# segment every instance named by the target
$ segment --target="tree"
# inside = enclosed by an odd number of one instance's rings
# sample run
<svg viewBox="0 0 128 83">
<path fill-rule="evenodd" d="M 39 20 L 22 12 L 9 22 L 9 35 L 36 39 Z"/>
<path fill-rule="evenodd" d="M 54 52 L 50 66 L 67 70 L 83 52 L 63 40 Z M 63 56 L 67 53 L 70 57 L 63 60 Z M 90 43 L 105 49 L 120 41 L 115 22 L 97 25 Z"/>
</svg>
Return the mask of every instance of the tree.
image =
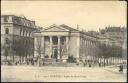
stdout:
<svg viewBox="0 0 128 83">
<path fill-rule="evenodd" d="M 36 37 L 35 40 L 35 44 L 34 42 L 35 46 L 35 52 L 38 54 L 37 57 L 39 61 L 39 66 L 40 64 L 40 60 L 41 56 L 44 52 L 44 49 L 42 45 L 41 38 L 42 37 Z"/>
<path fill-rule="evenodd" d="M 104 66 L 105 64 L 105 59 L 107 59 L 111 57 L 113 57 L 114 60 L 116 56 L 117 57 L 121 58 L 122 56 L 122 47 L 117 45 L 112 44 L 114 45 L 112 45 L 100 44 L 99 47 L 101 51 L 101 54 L 104 59 Z"/>
<path fill-rule="evenodd" d="M 39 37 L 37 38 L 36 47 L 36 52 L 38 53 L 38 57 L 41 57 L 42 51 L 41 42 L 41 38 Z"/>
</svg>

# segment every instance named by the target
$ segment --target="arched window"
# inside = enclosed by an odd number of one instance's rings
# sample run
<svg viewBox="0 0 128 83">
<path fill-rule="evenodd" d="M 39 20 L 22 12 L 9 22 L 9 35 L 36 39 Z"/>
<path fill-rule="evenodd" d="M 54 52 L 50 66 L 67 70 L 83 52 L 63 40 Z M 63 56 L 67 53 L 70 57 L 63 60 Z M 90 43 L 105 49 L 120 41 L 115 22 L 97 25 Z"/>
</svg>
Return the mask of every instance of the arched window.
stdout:
<svg viewBox="0 0 128 83">
<path fill-rule="evenodd" d="M 9 34 L 9 29 L 7 27 L 5 30 L 5 34 Z"/>
</svg>

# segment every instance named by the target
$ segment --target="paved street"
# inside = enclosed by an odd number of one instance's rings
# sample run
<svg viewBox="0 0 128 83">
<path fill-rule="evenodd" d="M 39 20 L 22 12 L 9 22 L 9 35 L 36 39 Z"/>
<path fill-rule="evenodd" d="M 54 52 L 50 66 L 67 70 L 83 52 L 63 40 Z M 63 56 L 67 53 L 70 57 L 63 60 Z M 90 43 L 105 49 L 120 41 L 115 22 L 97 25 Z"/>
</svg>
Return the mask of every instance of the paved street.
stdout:
<svg viewBox="0 0 128 83">
<path fill-rule="evenodd" d="M 109 82 L 107 81 L 114 82 L 126 82 L 126 72 L 122 73 L 120 73 L 119 74 L 118 69 L 113 70 L 115 69 L 113 67 L 113 69 L 108 67 L 104 68 L 91 68 L 85 67 L 87 68 L 81 67 L 83 68 L 77 67 L 40 67 L 24 66 L 0 66 L 2 67 L 1 70 L 1 76 L 2 82 L 13 81 L 33 81 L 40 82 L 38 81 L 44 82 L 48 82 L 52 81 L 59 82 L 57 81 L 62 81 L 66 82 L 65 81 L 69 82 L 70 81 L 74 81 L 79 82 L 77 81 L 86 82 Z"/>
</svg>

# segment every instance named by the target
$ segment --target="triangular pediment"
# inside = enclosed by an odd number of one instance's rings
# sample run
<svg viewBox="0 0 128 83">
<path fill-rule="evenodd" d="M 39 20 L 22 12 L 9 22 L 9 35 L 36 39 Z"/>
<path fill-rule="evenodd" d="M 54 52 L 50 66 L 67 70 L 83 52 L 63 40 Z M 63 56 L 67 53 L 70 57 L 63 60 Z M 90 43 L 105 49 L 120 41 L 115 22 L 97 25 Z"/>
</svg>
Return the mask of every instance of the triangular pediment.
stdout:
<svg viewBox="0 0 128 83">
<path fill-rule="evenodd" d="M 59 26 L 54 24 L 54 25 L 48 27 L 43 30 L 44 31 L 69 31 L 69 30 Z"/>
</svg>

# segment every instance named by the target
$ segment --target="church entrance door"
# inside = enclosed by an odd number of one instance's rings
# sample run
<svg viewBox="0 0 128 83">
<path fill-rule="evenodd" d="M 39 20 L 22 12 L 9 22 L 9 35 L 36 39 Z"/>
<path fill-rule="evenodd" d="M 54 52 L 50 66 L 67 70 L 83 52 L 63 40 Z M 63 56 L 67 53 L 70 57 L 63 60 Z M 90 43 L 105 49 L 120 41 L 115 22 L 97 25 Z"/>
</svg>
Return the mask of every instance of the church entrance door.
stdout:
<svg viewBox="0 0 128 83">
<path fill-rule="evenodd" d="M 53 55 L 56 60 L 58 56 L 58 50 L 59 49 L 55 48 L 53 50 Z"/>
</svg>

